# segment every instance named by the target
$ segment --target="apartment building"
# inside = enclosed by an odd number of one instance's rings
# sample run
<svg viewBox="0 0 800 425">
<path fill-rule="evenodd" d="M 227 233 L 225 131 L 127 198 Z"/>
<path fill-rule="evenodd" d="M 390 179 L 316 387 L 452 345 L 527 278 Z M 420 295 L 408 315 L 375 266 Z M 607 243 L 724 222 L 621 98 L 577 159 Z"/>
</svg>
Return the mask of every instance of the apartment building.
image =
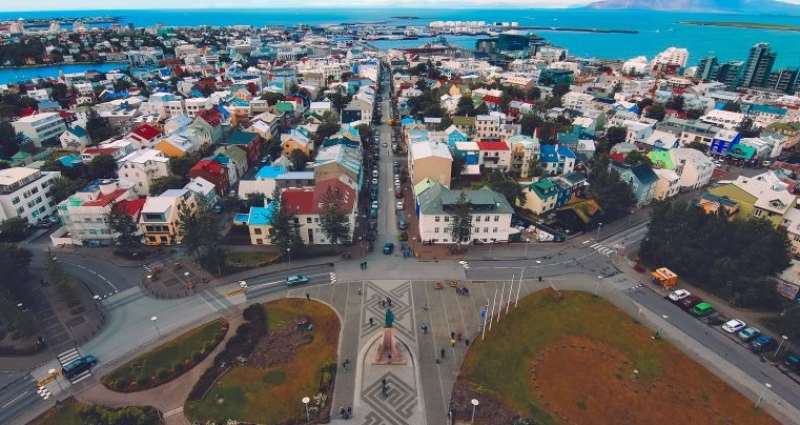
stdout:
<svg viewBox="0 0 800 425">
<path fill-rule="evenodd" d="M 49 188 L 55 178 L 61 177 L 59 172 L 45 172 L 30 168 L 18 167 L 0 170 L 0 223 L 10 218 L 18 217 L 33 223 L 42 217 L 47 216 L 55 212 L 56 203 L 52 196 Z"/>
</svg>

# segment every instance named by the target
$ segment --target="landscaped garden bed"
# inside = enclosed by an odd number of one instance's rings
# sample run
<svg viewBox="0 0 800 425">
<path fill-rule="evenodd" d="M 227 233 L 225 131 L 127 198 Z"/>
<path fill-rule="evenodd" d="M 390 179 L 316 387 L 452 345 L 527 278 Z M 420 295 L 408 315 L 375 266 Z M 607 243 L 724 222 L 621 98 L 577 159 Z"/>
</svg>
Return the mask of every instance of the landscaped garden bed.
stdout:
<svg viewBox="0 0 800 425">
<path fill-rule="evenodd" d="M 103 384 L 108 388 L 116 391 L 125 392 L 139 391 L 159 386 L 180 376 L 205 359 L 223 339 L 228 329 L 228 322 L 222 319 L 218 319 L 190 331 L 138 357 L 113 371 L 102 378 Z"/>
<path fill-rule="evenodd" d="M 474 423 L 484 425 L 507 425 L 516 420 L 539 424 L 617 424 L 662 425 L 697 423 L 736 425 L 778 425 L 778 421 L 753 406 L 753 401 L 745 397 L 665 340 L 652 338 L 650 330 L 606 301 L 583 292 L 563 292 L 560 299 L 548 290 L 527 297 L 487 333 L 484 341 L 477 340 L 468 351 L 454 389 L 451 406 L 456 412 L 456 419 L 469 420 L 472 410 L 471 399 L 479 400 Z"/>
<path fill-rule="evenodd" d="M 93 405 L 86 405 L 78 402 L 71 397 L 63 401 L 58 402 L 56 406 L 49 409 L 32 421 L 29 425 L 116 425 L 120 424 L 131 425 L 158 425 L 162 424 L 160 411 L 150 406 L 135 406 L 120 408 L 111 408 Z"/>
<path fill-rule="evenodd" d="M 303 299 L 283 299 L 262 305 L 251 305 L 245 312 L 245 323 L 216 358 L 214 364 L 198 382 L 190 395 L 184 411 L 189 421 L 224 423 L 228 420 L 265 424 L 306 423 L 305 406 L 299 401 L 304 397 L 311 397 L 309 407 L 311 419 L 326 420 L 330 414 L 330 406 L 336 369 L 336 357 L 340 327 L 338 316 L 328 307 L 320 303 Z"/>
</svg>

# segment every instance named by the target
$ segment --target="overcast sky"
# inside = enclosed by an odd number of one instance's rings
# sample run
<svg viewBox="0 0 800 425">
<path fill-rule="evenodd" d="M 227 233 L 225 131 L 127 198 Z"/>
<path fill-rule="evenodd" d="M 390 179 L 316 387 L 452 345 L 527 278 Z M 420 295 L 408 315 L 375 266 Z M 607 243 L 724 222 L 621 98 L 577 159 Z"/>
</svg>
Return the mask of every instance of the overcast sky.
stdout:
<svg viewBox="0 0 800 425">
<path fill-rule="evenodd" d="M 431 0 L 310 0 L 302 1 L 260 0 L 139 0 L 132 2 L 114 0 L 38 0 L 30 3 L 16 0 L 0 0 L 0 12 L 23 11 L 71 10 L 138 9 L 170 9 L 193 8 L 275 8 L 286 7 L 290 8 L 307 7 L 360 7 L 364 8 L 379 7 L 418 7 L 431 8 Z M 434 3 L 436 8 L 462 8 L 466 7 L 477 8 L 522 7 L 537 8 L 566 7 L 591 3 L 595 0 L 440 0 Z M 781 0 L 790 3 L 800 4 L 800 0 Z"/>
</svg>

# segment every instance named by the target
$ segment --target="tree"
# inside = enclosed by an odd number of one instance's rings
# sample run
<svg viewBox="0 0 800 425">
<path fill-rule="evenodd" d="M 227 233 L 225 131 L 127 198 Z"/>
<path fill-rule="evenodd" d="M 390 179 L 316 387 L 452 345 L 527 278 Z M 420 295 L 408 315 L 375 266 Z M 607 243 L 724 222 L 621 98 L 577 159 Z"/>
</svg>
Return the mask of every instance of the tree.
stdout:
<svg viewBox="0 0 800 425">
<path fill-rule="evenodd" d="M 630 210 L 636 202 L 632 188 L 628 183 L 621 180 L 619 174 L 616 170 L 608 168 L 608 160 L 599 160 L 595 166 L 594 171 L 590 177 L 590 184 L 587 194 L 599 204 L 602 209 L 603 218 L 606 222 L 618 219 L 629 214 Z"/>
<path fill-rule="evenodd" d="M 741 107 L 740 103 L 736 102 L 727 102 L 723 107 L 724 112 L 725 111 L 734 112 L 741 112 Z"/>
<path fill-rule="evenodd" d="M 485 102 L 481 102 L 475 109 L 475 115 L 487 115 L 489 114 L 489 110 L 488 106 Z"/>
<path fill-rule="evenodd" d="M 696 120 L 700 118 L 704 113 L 704 111 L 700 109 L 693 108 L 686 111 L 686 117 L 691 120 Z"/>
<path fill-rule="evenodd" d="M 279 247 L 282 252 L 292 248 L 301 247 L 303 243 L 300 233 L 300 225 L 296 220 L 296 216 L 290 208 L 281 201 L 281 189 L 276 187 L 272 195 L 272 201 L 270 221 L 271 225 L 271 229 L 269 237 L 271 243 Z"/>
<path fill-rule="evenodd" d="M 297 171 L 304 171 L 307 163 L 309 159 L 308 155 L 303 151 L 299 149 L 294 149 L 289 153 L 289 158 L 291 165 L 292 170 Z"/>
<path fill-rule="evenodd" d="M 111 179 L 116 177 L 116 171 L 117 167 L 116 160 L 111 155 L 101 154 L 93 157 L 89 165 L 89 172 L 91 180 L 102 179 Z"/>
<path fill-rule="evenodd" d="M 658 121 L 663 121 L 666 115 L 666 110 L 663 105 L 656 103 L 649 107 L 645 111 L 645 116 L 648 118 L 654 119 Z"/>
<path fill-rule="evenodd" d="M 471 97 L 467 95 L 463 95 L 459 100 L 457 106 L 456 115 L 463 116 L 475 116 L 475 106 L 473 101 Z"/>
<path fill-rule="evenodd" d="M 495 169 L 488 175 L 488 184 L 491 189 L 503 195 L 509 203 L 511 205 L 524 205 L 526 201 L 526 197 L 522 188 L 516 181 L 506 176 L 499 170 Z"/>
<path fill-rule="evenodd" d="M 453 206 L 451 217 L 451 223 L 448 229 L 454 243 L 469 243 L 471 240 L 472 226 L 472 217 L 470 209 L 471 204 L 466 194 L 462 191 Z"/>
<path fill-rule="evenodd" d="M 181 189 L 184 185 L 184 177 L 176 175 L 168 175 L 170 176 L 155 179 L 154 181 L 150 183 L 149 192 L 151 196 L 157 196 L 169 189 Z"/>
<path fill-rule="evenodd" d="M 194 256 L 203 268 L 221 274 L 226 264 L 226 255 L 220 243 L 222 239 L 217 221 L 214 216 L 211 203 L 203 196 L 195 197 L 195 206 L 183 201 L 178 207 L 178 227 L 182 245 L 186 248 L 188 254 Z"/>
<path fill-rule="evenodd" d="M 541 97 L 541 89 L 538 87 L 532 87 L 525 95 L 525 96 L 528 100 L 532 100 L 535 101 L 540 99 Z"/>
<path fill-rule="evenodd" d="M 652 160 L 645 154 L 637 150 L 630 151 L 625 157 L 624 162 L 631 165 L 635 165 L 639 164 L 643 162 L 649 165 L 653 166 Z"/>
<path fill-rule="evenodd" d="M 743 138 L 754 138 L 759 136 L 762 130 L 754 128 L 754 123 L 753 119 L 749 117 L 745 117 L 737 128 L 737 131 L 741 134 Z"/>
<path fill-rule="evenodd" d="M 621 143 L 625 142 L 627 135 L 627 128 L 620 126 L 613 126 L 608 128 L 606 134 L 607 142 L 608 140 L 609 149 L 615 145 Z"/>
<path fill-rule="evenodd" d="M 345 208 L 345 202 L 343 194 L 329 186 L 321 200 L 320 213 L 320 226 L 330 243 L 336 247 L 340 244 L 349 240 L 351 227 L 347 212 Z"/>
<path fill-rule="evenodd" d="M 666 102 L 666 108 L 678 111 L 683 111 L 685 103 L 685 98 L 681 95 L 674 95 Z"/>
<path fill-rule="evenodd" d="M 61 176 L 54 179 L 50 187 L 51 194 L 56 202 L 61 202 L 74 194 L 74 193 L 88 185 L 88 181 L 83 179 L 73 179 Z"/>
<path fill-rule="evenodd" d="M 455 179 L 460 177 L 466 162 L 465 158 L 462 156 L 454 156 L 451 165 L 451 177 Z"/>
<path fill-rule="evenodd" d="M 93 143 L 98 143 L 112 137 L 113 133 L 108 121 L 106 118 L 100 117 L 95 113 L 87 120 L 86 129 L 88 134 Z"/>
<path fill-rule="evenodd" d="M 130 215 L 126 214 L 124 210 L 116 203 L 112 208 L 107 218 L 111 231 L 117 235 L 116 240 L 118 248 L 124 252 L 131 252 L 141 245 L 141 239 L 139 235 L 139 227 Z"/>
<path fill-rule="evenodd" d="M 15 130 L 11 123 L 6 121 L 0 121 L 0 150 L 2 154 L 2 158 L 10 158 L 19 151 L 21 139 L 20 135 Z"/>
<path fill-rule="evenodd" d="M 521 130 L 521 134 L 529 136 L 533 136 L 535 130 L 543 125 L 544 121 L 539 115 L 532 113 L 527 113 L 529 114 L 524 114 L 520 120 Z"/>
<path fill-rule="evenodd" d="M 558 83 L 553 87 L 552 92 L 553 97 L 557 99 L 561 99 L 564 95 L 570 91 L 570 85 L 566 83 Z"/>
<path fill-rule="evenodd" d="M 266 100 L 269 106 L 273 106 L 279 102 L 285 100 L 285 96 L 283 94 L 275 92 L 266 92 L 260 96 L 260 100 Z"/>
<path fill-rule="evenodd" d="M 0 281 L 0 285 L 16 294 L 19 294 L 23 286 L 29 284 L 21 278 L 27 274 L 32 257 L 32 252 L 14 243 L 0 243 L 0 275 L 4 277 Z"/>
<path fill-rule="evenodd" d="M 684 146 L 686 148 L 694 149 L 698 150 L 702 152 L 707 152 L 709 148 L 710 147 L 706 144 L 702 142 L 698 141 L 693 141 Z"/>
<path fill-rule="evenodd" d="M 1 222 L 0 223 L 0 240 L 10 242 L 19 242 L 25 237 L 28 224 L 26 220 L 18 217 L 13 217 Z"/>
<path fill-rule="evenodd" d="M 63 267 L 48 248 L 46 271 L 49 282 L 55 285 L 60 296 L 63 302 L 70 306 L 73 306 L 79 302 L 74 280 L 67 274 Z"/>
<path fill-rule="evenodd" d="M 173 157 L 169 159 L 169 168 L 172 174 L 178 176 L 189 176 L 189 171 L 200 159 L 199 155 L 195 154 L 190 154 L 179 157 Z"/>
</svg>

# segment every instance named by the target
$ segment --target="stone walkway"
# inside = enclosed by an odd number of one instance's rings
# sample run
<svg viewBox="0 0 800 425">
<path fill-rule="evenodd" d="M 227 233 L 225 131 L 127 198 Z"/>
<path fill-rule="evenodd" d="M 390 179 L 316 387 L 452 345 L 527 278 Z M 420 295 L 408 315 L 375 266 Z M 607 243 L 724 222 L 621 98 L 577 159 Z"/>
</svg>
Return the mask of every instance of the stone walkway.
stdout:
<svg viewBox="0 0 800 425">
<path fill-rule="evenodd" d="M 110 390 L 97 381 L 94 386 L 77 396 L 78 400 L 85 403 L 106 405 L 112 407 L 121 407 L 134 405 L 139 406 L 153 406 L 164 414 L 166 425 L 189 425 L 189 421 L 185 417 L 183 413 L 183 407 L 189 394 L 195 383 L 207 368 L 212 364 L 215 357 L 222 350 L 229 339 L 235 334 L 235 330 L 243 320 L 240 314 L 228 319 L 229 323 L 229 329 L 224 339 L 202 362 L 180 377 L 162 386 L 147 390 L 133 393 L 121 393 Z M 101 376 L 109 371 L 100 370 L 96 375 Z"/>
</svg>

